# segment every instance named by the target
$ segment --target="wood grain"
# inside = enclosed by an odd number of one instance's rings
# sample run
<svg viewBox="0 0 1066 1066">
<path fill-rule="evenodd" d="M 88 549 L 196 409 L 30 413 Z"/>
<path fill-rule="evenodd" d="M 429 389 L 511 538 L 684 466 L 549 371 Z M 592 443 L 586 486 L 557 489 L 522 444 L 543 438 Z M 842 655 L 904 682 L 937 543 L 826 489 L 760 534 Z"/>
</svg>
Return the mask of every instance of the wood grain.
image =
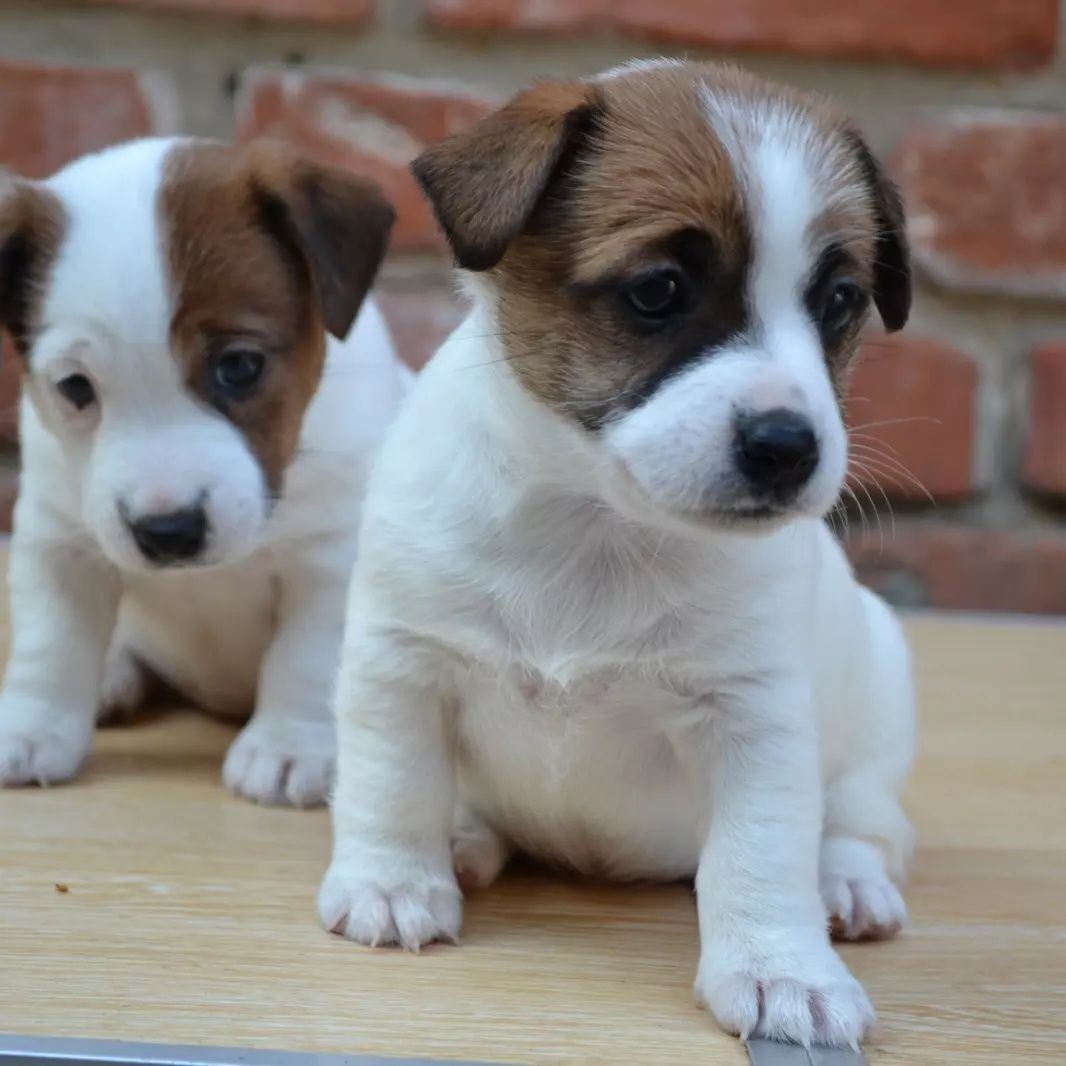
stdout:
<svg viewBox="0 0 1066 1066">
<path fill-rule="evenodd" d="M 0 793 L 0 1031 L 269 1048 L 470 1058 L 514 1062 L 742 1064 L 746 1057 L 691 1001 L 697 946 L 691 891 L 685 886 L 634 888 L 570 882 L 528 869 L 469 901 L 463 947 L 427 949 L 421 957 L 360 949 L 319 930 L 312 899 L 329 850 L 325 814 L 259 809 L 225 795 L 218 781 L 219 758 L 231 734 L 226 727 L 189 713 L 175 713 L 102 734 L 88 774 L 72 787 Z M 847 947 L 843 952 L 879 1007 L 883 1031 L 867 1052 L 871 1063 L 992 1065 L 1066 1063 L 1066 627 L 922 618 L 912 621 L 922 695 L 922 755 L 910 797 L 922 844 L 909 897 L 914 925 L 897 943 Z"/>
</svg>

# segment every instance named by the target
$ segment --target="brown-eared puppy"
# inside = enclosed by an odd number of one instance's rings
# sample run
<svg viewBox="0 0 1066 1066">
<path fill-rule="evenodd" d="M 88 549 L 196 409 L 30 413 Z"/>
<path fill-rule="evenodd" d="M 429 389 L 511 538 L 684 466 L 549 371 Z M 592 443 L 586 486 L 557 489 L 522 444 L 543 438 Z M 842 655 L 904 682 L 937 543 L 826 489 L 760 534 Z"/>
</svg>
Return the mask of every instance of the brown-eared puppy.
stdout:
<svg viewBox="0 0 1066 1066">
<path fill-rule="evenodd" d="M 848 461 L 840 398 L 863 325 L 875 312 L 890 331 L 907 320 L 911 285 L 900 200 L 854 127 L 828 104 L 723 66 L 666 61 L 632 65 L 589 80 L 534 86 L 478 125 L 427 150 L 414 166 L 454 250 L 473 311 L 428 364 L 387 438 L 367 494 L 361 558 L 355 567 L 336 705 L 339 734 L 334 857 L 318 898 L 324 924 L 358 942 L 418 945 L 459 935 L 460 888 L 491 882 L 516 847 L 573 870 L 622 879 L 695 877 L 700 943 L 696 995 L 728 1030 L 803 1043 L 856 1044 L 873 1025 L 873 1007 L 829 942 L 829 923 L 850 939 L 893 935 L 906 918 L 900 892 L 911 833 L 899 801 L 913 752 L 913 695 L 904 634 L 886 605 L 858 585 L 823 519 L 840 494 Z"/>
</svg>

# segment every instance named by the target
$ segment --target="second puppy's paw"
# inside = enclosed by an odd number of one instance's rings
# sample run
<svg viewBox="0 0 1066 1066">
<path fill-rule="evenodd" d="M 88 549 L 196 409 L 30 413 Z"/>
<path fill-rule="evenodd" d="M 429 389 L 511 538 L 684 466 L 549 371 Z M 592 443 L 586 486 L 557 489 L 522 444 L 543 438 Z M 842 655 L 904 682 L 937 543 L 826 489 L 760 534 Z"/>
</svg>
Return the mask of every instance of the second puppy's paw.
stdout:
<svg viewBox="0 0 1066 1066">
<path fill-rule="evenodd" d="M 334 743 L 332 726 L 326 725 L 320 730 L 288 734 L 283 730 L 252 720 L 230 746 L 223 765 L 223 781 L 228 789 L 238 795 L 264 805 L 286 805 L 296 807 L 311 807 L 325 804 L 334 776 Z"/>
<path fill-rule="evenodd" d="M 68 732 L 54 726 L 49 727 L 39 722 L 22 724 L 15 721 L 0 725 L 0 787 L 35 785 L 45 786 L 66 781 L 76 776 L 89 752 L 90 740 L 81 730 Z M 0 721 L 7 716 L 0 705 Z"/>
</svg>

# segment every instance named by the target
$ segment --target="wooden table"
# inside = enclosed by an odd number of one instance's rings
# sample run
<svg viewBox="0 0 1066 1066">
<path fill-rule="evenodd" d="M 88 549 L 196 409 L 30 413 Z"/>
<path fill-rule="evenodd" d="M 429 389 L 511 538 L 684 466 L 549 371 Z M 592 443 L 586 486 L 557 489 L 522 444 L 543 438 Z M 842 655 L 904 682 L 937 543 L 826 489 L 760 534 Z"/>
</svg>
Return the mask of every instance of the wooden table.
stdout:
<svg viewBox="0 0 1066 1066">
<path fill-rule="evenodd" d="M 177 713 L 101 734 L 88 774 L 72 787 L 0 793 L 0 1032 L 318 1051 L 532 1062 L 741 1064 L 744 1051 L 692 1003 L 691 984 L 698 954 L 692 894 L 683 886 L 633 888 L 572 883 L 530 871 L 509 876 L 468 903 L 463 947 L 427 949 L 421 956 L 361 949 L 320 930 L 312 899 L 329 852 L 326 814 L 257 808 L 224 794 L 217 775 L 229 730 L 196 715 Z M 910 897 L 914 926 L 894 944 L 846 947 L 843 954 L 880 1009 L 882 1034 L 867 1050 L 871 1064 L 1066 1064 L 1066 626 L 921 618 L 911 621 L 922 691 L 922 757 L 909 799 L 922 842 Z"/>
</svg>

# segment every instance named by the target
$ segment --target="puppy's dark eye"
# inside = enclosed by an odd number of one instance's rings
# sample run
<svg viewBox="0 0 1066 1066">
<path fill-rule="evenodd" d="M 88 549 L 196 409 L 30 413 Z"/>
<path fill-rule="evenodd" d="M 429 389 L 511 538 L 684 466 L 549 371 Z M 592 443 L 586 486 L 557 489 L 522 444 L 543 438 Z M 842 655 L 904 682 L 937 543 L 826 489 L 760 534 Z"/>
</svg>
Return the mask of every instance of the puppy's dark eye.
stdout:
<svg viewBox="0 0 1066 1066">
<path fill-rule="evenodd" d="M 216 388 L 228 398 L 237 400 L 246 398 L 254 392 L 264 372 L 266 361 L 263 352 L 250 348 L 231 348 L 221 352 L 212 359 L 211 371 Z"/>
<path fill-rule="evenodd" d="M 96 399 L 95 389 L 91 382 L 84 374 L 72 374 L 58 382 L 56 387 L 61 396 L 77 410 L 82 411 L 92 405 Z"/>
<path fill-rule="evenodd" d="M 648 274 L 628 284 L 623 291 L 624 298 L 630 309 L 643 319 L 654 322 L 662 321 L 677 313 L 682 309 L 684 300 L 683 279 L 678 271 L 667 269 Z"/>
<path fill-rule="evenodd" d="M 820 323 L 823 334 L 830 336 L 839 335 L 865 311 L 868 304 L 868 295 L 857 283 L 849 279 L 842 279 L 835 282 L 829 290 L 823 309 Z"/>
</svg>

